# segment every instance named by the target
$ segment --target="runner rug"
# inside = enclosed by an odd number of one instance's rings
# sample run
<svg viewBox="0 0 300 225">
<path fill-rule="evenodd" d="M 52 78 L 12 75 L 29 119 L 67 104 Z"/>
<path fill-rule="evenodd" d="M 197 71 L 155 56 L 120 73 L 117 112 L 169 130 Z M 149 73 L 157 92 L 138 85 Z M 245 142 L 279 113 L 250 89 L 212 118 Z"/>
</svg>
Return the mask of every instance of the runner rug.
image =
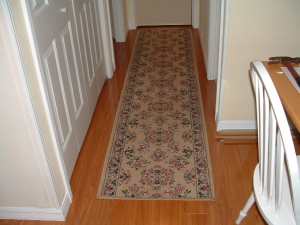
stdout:
<svg viewBox="0 0 300 225">
<path fill-rule="evenodd" d="M 213 198 L 213 187 L 211 175 L 209 153 L 198 77 L 193 49 L 192 31 L 187 28 L 145 28 L 138 31 L 133 54 L 122 93 L 106 158 L 97 198 L 134 199 L 164 199 L 203 200 Z"/>
</svg>

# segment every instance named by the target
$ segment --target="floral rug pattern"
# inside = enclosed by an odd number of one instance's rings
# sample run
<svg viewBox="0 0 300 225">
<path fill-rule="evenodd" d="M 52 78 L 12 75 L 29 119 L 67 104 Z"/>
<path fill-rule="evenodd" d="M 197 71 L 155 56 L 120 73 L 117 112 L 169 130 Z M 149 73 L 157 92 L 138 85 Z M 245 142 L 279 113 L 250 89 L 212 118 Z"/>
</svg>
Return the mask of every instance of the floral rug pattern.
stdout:
<svg viewBox="0 0 300 225">
<path fill-rule="evenodd" d="M 106 161 L 98 195 L 99 198 L 136 199 L 213 199 L 213 187 L 210 168 L 210 162 L 198 79 L 195 67 L 191 30 L 187 28 L 146 28 L 138 31 L 135 47 L 122 94 Z"/>
</svg>

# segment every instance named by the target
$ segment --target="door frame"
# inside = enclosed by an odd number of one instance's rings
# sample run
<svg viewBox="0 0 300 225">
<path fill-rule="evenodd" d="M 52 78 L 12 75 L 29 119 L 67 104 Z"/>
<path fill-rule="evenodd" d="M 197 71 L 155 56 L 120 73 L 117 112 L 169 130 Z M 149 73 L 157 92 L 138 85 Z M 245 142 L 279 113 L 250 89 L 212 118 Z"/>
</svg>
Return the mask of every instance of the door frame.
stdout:
<svg viewBox="0 0 300 225">
<path fill-rule="evenodd" d="M 228 36 L 228 14 L 230 1 L 228 0 L 221 0 L 221 4 L 220 25 L 220 29 L 219 38 L 220 40 L 219 44 L 219 48 L 217 70 L 217 91 L 216 96 L 215 115 L 215 119 L 217 126 L 217 130 L 219 130 L 219 125 L 222 108 L 221 106 L 223 101 L 223 92 L 224 82 L 223 77 L 225 60 L 227 52 L 227 43 L 226 43 Z"/>
<path fill-rule="evenodd" d="M 102 36 L 103 48 L 104 53 L 105 65 L 106 75 L 109 80 L 113 77 L 116 67 L 114 51 L 113 43 L 112 24 L 110 13 L 109 4 L 108 0 L 100 0 L 99 2 L 98 0 L 98 4 L 100 15 L 101 32 Z"/>
<path fill-rule="evenodd" d="M 126 4 L 124 1 L 116 0 L 109 0 L 111 4 L 110 3 L 111 8 L 110 12 L 112 12 L 112 20 L 114 32 L 113 32 L 116 42 L 126 42 L 127 36 L 127 29 L 128 25 L 126 20 L 125 13 L 126 8 L 125 5 Z"/>
<path fill-rule="evenodd" d="M 194 29 L 199 28 L 199 24 L 200 12 L 199 13 L 200 9 L 200 0 L 192 0 L 192 15 L 191 13 L 192 17 L 192 25 Z"/>
</svg>

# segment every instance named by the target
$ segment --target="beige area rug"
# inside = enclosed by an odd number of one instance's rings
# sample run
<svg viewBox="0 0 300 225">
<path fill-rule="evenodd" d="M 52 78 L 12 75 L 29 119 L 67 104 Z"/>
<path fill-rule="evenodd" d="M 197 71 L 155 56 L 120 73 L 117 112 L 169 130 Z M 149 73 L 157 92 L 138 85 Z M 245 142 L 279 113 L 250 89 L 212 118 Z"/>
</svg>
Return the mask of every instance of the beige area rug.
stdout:
<svg viewBox="0 0 300 225">
<path fill-rule="evenodd" d="M 195 59 L 193 48 L 192 31 L 187 28 L 146 28 L 138 31 L 135 47 L 124 86 L 104 167 L 98 194 L 98 198 L 127 199 L 144 199 L 155 200 L 164 199 L 203 200 L 210 199 L 214 196 L 207 139 L 197 72 L 195 65 Z"/>
</svg>

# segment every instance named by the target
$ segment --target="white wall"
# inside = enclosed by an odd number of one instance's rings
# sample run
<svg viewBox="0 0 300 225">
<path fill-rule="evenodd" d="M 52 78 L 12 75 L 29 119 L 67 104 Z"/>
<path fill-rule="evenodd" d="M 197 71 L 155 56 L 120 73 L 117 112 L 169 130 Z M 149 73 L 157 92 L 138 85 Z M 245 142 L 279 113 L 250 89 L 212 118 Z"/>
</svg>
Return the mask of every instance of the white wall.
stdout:
<svg viewBox="0 0 300 225">
<path fill-rule="evenodd" d="M 230 129 L 234 123 L 236 128 L 253 128 L 255 123 L 254 101 L 248 71 L 250 62 L 254 60 L 266 60 L 268 57 L 281 55 L 300 56 L 300 1 L 296 0 L 275 1 L 269 0 L 254 0 L 250 1 L 228 0 L 227 25 L 227 36 L 225 40 L 225 45 L 224 70 L 222 76 L 222 84 L 221 86 L 223 95 L 221 97 L 219 120 L 225 124 L 225 129 Z"/>
<path fill-rule="evenodd" d="M 136 17 L 138 16 L 137 7 L 136 5 L 141 3 L 137 1 L 139 0 L 124 0 L 126 3 L 127 20 L 128 24 L 128 28 L 129 30 L 136 29 L 137 26 L 140 25 L 137 20 Z M 192 0 L 195 7 L 198 7 L 198 9 L 195 9 L 195 11 L 198 11 L 199 8 L 199 1 L 202 1 L 200 0 Z M 197 20 L 199 20 L 200 19 L 193 18 L 193 24 L 194 28 L 197 28 L 199 25 Z"/>
<path fill-rule="evenodd" d="M 141 26 L 172 25 L 187 25 L 191 24 L 192 14 L 191 16 L 192 9 L 191 11 L 192 0 L 184 0 L 186 1 L 178 0 L 135 0 L 136 16 L 136 25 Z"/>
</svg>

